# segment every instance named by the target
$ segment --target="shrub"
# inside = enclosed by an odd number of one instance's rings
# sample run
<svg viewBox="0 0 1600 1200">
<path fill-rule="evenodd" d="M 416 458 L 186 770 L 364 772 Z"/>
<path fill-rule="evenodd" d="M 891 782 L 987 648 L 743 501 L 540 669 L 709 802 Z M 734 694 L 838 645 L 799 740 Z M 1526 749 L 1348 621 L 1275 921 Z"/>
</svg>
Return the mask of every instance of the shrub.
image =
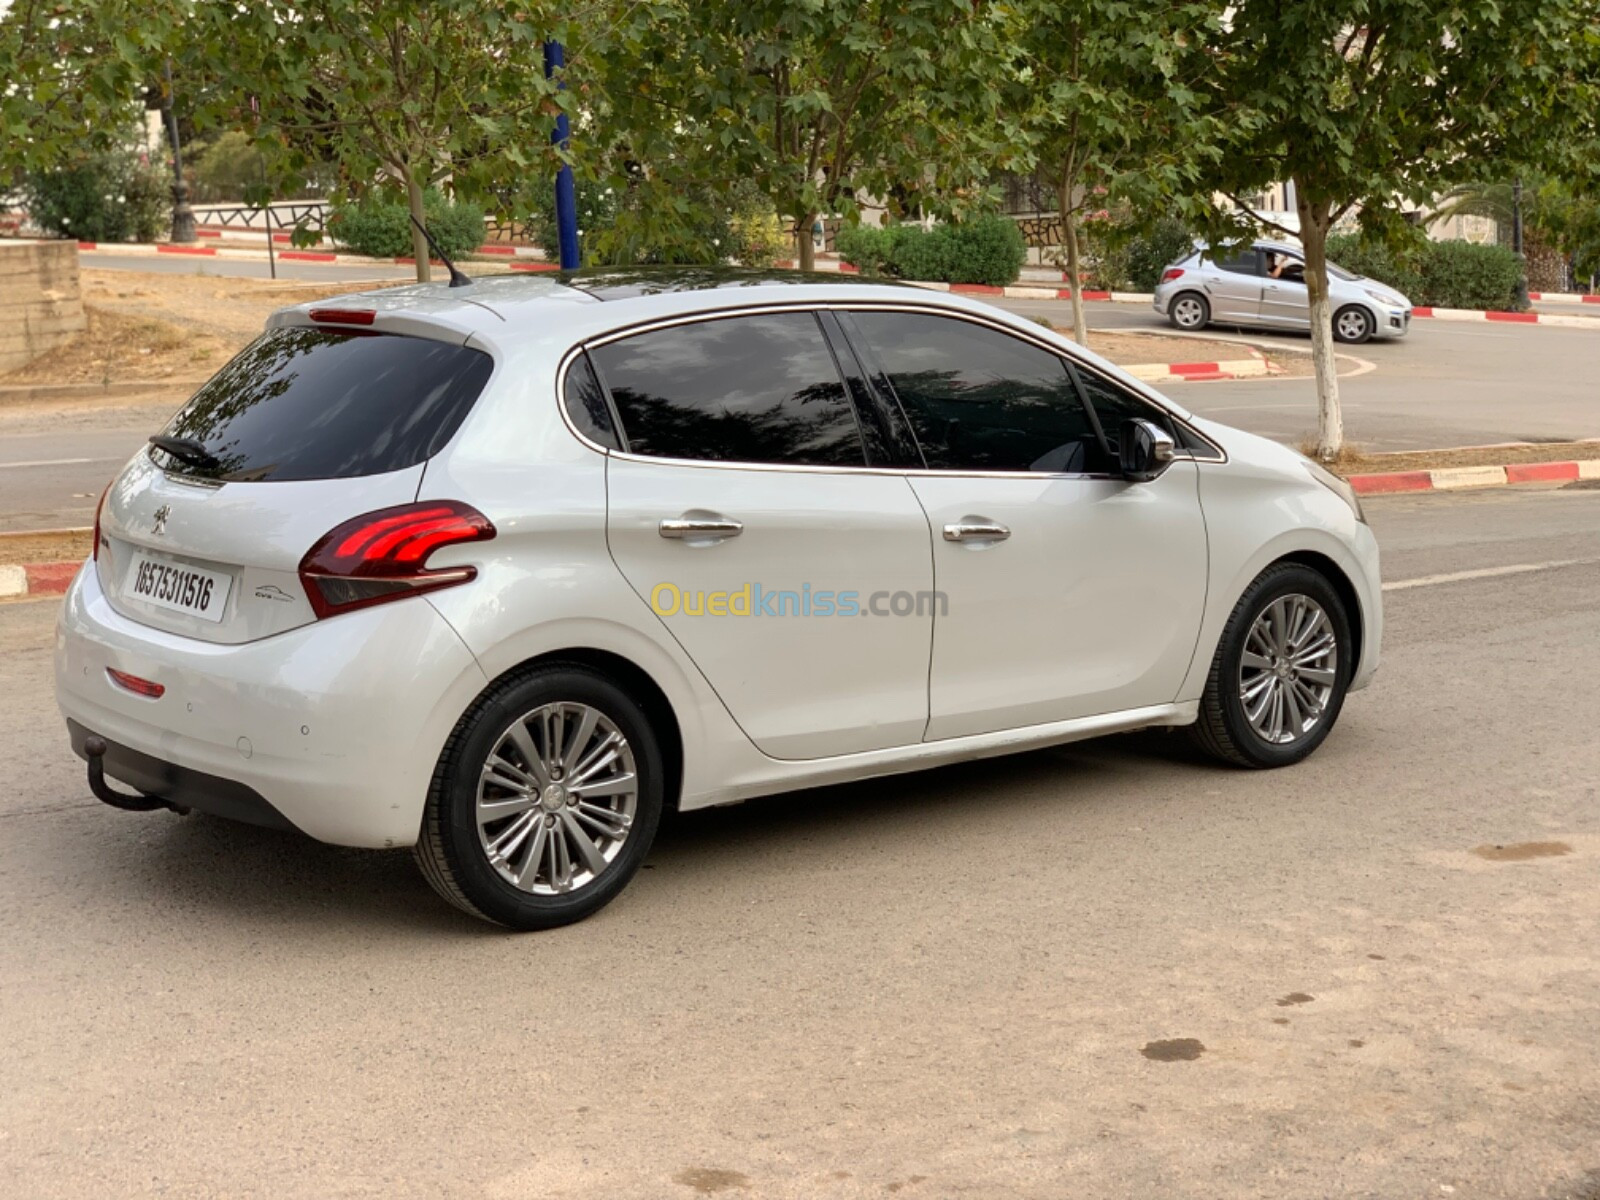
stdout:
<svg viewBox="0 0 1600 1200">
<path fill-rule="evenodd" d="M 1026 258 L 1026 243 L 1016 223 L 1002 216 L 988 215 L 958 224 L 941 224 L 928 231 L 917 225 L 895 225 L 876 230 L 863 228 L 841 231 L 838 246 L 842 258 L 869 275 L 891 275 L 902 279 L 1002 286 L 1015 281 Z"/>
<path fill-rule="evenodd" d="M 770 201 L 747 180 L 717 189 L 682 185 L 670 179 L 638 174 L 623 186 L 579 178 L 575 186 L 580 249 L 585 265 L 685 265 L 734 263 L 753 268 L 767 268 L 790 247 L 787 233 Z M 538 202 L 527 218 L 528 235 L 554 259 L 559 239 L 554 217 L 554 186 L 551 180 L 540 189 Z"/>
<path fill-rule="evenodd" d="M 414 252 L 408 203 L 392 196 L 369 196 L 356 203 L 336 206 L 330 219 L 330 231 L 335 239 L 354 253 L 381 258 L 409 256 Z M 473 205 L 448 200 L 436 189 L 429 189 L 423 202 L 428 229 L 444 254 L 456 261 L 474 252 L 484 243 L 484 210 Z"/>
<path fill-rule="evenodd" d="M 1104 218 L 1085 222 L 1080 232 L 1083 266 L 1087 281 L 1107 290 L 1152 291 L 1166 266 L 1187 256 L 1195 248 L 1191 230 L 1175 218 L 1163 217 L 1152 222 Z"/>
<path fill-rule="evenodd" d="M 1421 241 L 1397 251 L 1387 245 L 1355 235 L 1337 235 L 1328 240 L 1328 259 L 1346 270 L 1375 279 L 1404 293 L 1415 305 L 1475 309 L 1508 309 L 1514 307 L 1520 270 L 1515 254 L 1505 247 L 1453 241 Z"/>
<path fill-rule="evenodd" d="M 233 129 L 223 134 L 214 142 L 202 149 L 195 160 L 194 173 L 194 202 L 199 203 L 239 202 L 244 200 L 247 189 L 260 184 L 263 177 L 262 157 L 250 135 Z"/>
<path fill-rule="evenodd" d="M 151 242 L 170 233 L 171 196 L 168 181 L 161 172 L 129 151 L 113 151 L 94 156 L 68 168 L 29 176 L 22 187 L 31 220 L 46 232 L 79 240 L 113 242 Z"/>
</svg>

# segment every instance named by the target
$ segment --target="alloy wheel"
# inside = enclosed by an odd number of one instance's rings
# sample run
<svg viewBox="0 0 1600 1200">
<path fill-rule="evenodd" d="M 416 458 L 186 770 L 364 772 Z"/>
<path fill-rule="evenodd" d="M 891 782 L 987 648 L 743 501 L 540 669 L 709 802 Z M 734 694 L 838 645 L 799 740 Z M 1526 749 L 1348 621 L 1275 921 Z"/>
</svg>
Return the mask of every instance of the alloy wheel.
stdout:
<svg viewBox="0 0 1600 1200">
<path fill-rule="evenodd" d="M 1347 342 L 1359 342 L 1368 335 L 1368 318 L 1360 310 L 1351 308 L 1338 314 L 1336 328 L 1341 339 Z"/>
<path fill-rule="evenodd" d="M 544 705 L 519 717 L 502 733 L 482 768 L 474 811 L 481 846 L 495 872 L 519 890 L 542 896 L 567 895 L 595 881 L 619 855 L 632 827 L 638 799 L 638 779 L 632 748 L 616 724 L 600 711 L 585 704 L 564 702 Z"/>
<path fill-rule="evenodd" d="M 1337 675 L 1338 647 L 1333 625 L 1324 609 L 1314 600 L 1300 593 L 1275 598 L 1255 619 L 1248 634 L 1239 667 L 1239 694 L 1247 720 L 1257 735 L 1274 745 L 1289 745 L 1313 732 L 1332 698 Z"/>
<path fill-rule="evenodd" d="M 1205 315 L 1201 301 L 1191 296 L 1183 296 L 1174 302 L 1172 308 L 1174 318 L 1182 328 L 1198 328 L 1204 321 Z"/>
</svg>

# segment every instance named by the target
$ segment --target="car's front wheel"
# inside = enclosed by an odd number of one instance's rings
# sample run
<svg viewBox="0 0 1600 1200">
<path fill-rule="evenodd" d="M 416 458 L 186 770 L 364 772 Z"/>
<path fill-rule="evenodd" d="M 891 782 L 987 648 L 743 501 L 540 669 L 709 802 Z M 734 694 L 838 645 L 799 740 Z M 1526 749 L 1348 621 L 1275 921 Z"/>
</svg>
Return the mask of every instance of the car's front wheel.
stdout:
<svg viewBox="0 0 1600 1200">
<path fill-rule="evenodd" d="M 1301 564 L 1281 563 L 1269 567 L 1246 590 L 1230 616 L 1215 653 L 1194 732 L 1201 747 L 1214 756 L 1236 765 L 1258 768 L 1284 766 L 1303 760 L 1327 737 L 1340 712 L 1354 665 L 1350 618 L 1338 593 L 1321 573 Z"/>
<path fill-rule="evenodd" d="M 1170 322 L 1179 329 L 1190 331 L 1203 329 L 1210 322 L 1210 312 L 1209 305 L 1205 298 L 1194 292 L 1184 292 L 1175 297 L 1170 303 L 1168 313 Z"/>
<path fill-rule="evenodd" d="M 1339 310 L 1335 315 L 1333 321 L 1333 331 L 1337 340 L 1344 343 L 1359 344 L 1367 342 L 1375 334 L 1375 323 L 1373 317 L 1366 309 L 1352 305 Z"/>
<path fill-rule="evenodd" d="M 425 878 L 448 901 L 472 915 L 519 930 L 550 928 L 584 919 L 612 900 L 638 870 L 654 838 L 664 802 L 661 753 L 647 717 L 632 697 L 605 676 L 579 664 L 551 664 L 505 679 L 480 698 L 461 720 L 446 747 L 432 781 L 415 856 Z"/>
</svg>

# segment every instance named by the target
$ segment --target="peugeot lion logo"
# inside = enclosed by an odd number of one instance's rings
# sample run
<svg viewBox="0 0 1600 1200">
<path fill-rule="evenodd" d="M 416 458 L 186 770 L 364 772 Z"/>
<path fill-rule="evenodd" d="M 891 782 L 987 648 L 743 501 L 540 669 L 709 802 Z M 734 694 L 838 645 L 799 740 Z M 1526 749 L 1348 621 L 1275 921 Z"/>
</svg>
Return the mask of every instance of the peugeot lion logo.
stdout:
<svg viewBox="0 0 1600 1200">
<path fill-rule="evenodd" d="M 166 522 L 170 514 L 170 505 L 164 504 L 154 511 L 153 535 L 164 535 Z"/>
</svg>

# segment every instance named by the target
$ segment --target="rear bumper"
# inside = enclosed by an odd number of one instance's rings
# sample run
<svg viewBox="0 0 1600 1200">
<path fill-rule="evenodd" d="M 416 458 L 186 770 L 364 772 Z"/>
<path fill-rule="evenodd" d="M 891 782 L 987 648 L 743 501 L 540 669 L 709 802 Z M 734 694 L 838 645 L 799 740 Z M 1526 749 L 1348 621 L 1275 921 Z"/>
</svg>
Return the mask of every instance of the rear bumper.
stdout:
<svg viewBox="0 0 1600 1200">
<path fill-rule="evenodd" d="M 419 598 L 362 610 L 249 643 L 230 645 L 208 643 L 147 627 L 117 614 L 105 600 L 93 570 L 81 571 L 67 592 L 58 622 L 55 655 L 57 701 L 79 756 L 89 732 L 107 739 L 106 774 L 116 781 L 206 812 L 259 824 L 295 828 L 321 841 L 354 846 L 401 846 L 415 842 L 432 771 L 452 727 L 487 682 L 470 652 L 434 608 Z M 108 667 L 158 682 L 167 690 L 154 701 L 125 691 L 106 676 Z"/>
</svg>

